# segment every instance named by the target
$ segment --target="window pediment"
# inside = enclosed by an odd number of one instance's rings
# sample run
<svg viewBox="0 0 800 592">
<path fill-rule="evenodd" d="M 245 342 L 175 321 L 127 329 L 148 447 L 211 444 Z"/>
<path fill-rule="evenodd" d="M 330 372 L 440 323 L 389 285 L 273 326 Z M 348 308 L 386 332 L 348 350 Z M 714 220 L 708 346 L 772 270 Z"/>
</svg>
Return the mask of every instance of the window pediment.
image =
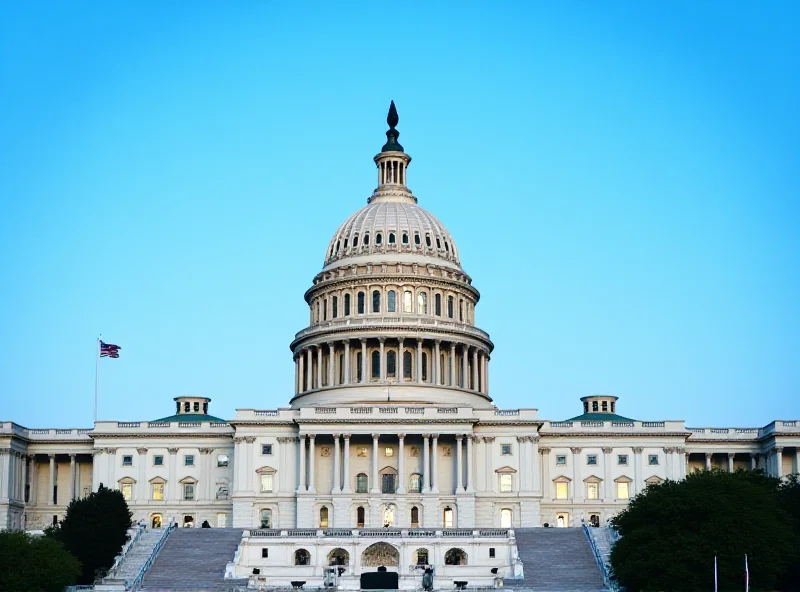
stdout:
<svg viewBox="0 0 800 592">
<path fill-rule="evenodd" d="M 124 477 L 120 479 L 119 478 L 118 483 L 123 484 L 135 484 L 136 480 L 130 477 Z"/>
<path fill-rule="evenodd" d="M 568 482 L 566 483 L 572 482 L 570 478 L 564 475 L 560 475 L 552 480 L 554 481 L 553 482 L 557 483 L 561 483 Z"/>
<path fill-rule="evenodd" d="M 644 480 L 646 483 L 651 484 L 659 484 L 664 482 L 664 479 L 656 475 L 653 475 Z"/>
<path fill-rule="evenodd" d="M 508 466 L 504 466 L 495 470 L 496 473 L 504 473 L 506 474 L 511 473 L 515 473 L 518 471 L 512 467 Z"/>
<path fill-rule="evenodd" d="M 273 474 L 277 472 L 277 470 L 269 466 L 264 466 L 254 471 L 258 474 Z"/>
<path fill-rule="evenodd" d="M 179 483 L 184 484 L 196 484 L 198 480 L 190 476 L 187 476 L 179 481 Z"/>
<path fill-rule="evenodd" d="M 586 483 L 598 483 L 602 482 L 602 479 L 594 475 L 591 475 L 582 480 Z"/>
<path fill-rule="evenodd" d="M 617 483 L 631 483 L 632 479 L 624 475 L 623 475 L 613 480 Z"/>
<path fill-rule="evenodd" d="M 378 474 L 397 474 L 397 470 L 393 467 L 389 466 L 386 466 L 380 470 Z"/>
<path fill-rule="evenodd" d="M 149 480 L 149 483 L 154 484 L 159 483 L 164 485 L 167 481 L 163 477 L 157 476 Z"/>
</svg>

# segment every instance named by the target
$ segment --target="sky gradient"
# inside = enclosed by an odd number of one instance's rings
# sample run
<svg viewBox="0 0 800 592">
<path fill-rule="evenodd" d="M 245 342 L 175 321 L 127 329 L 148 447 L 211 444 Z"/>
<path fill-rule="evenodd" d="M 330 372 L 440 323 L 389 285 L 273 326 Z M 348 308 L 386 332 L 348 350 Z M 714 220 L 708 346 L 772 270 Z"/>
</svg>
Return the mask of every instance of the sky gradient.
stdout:
<svg viewBox="0 0 800 592">
<path fill-rule="evenodd" d="M 581 413 L 579 397 L 602 392 L 618 395 L 620 414 L 642 420 L 685 419 L 690 426 L 761 426 L 775 419 L 800 419 L 800 208 L 798 201 L 800 162 L 800 6 L 796 2 L 550 3 L 539 2 L 452 3 L 142 2 L 0 2 L 0 418 L 32 427 L 87 427 L 92 421 L 97 336 L 123 347 L 120 359 L 100 361 L 100 419 L 149 420 L 172 414 L 174 395 L 211 396 L 211 414 L 232 418 L 235 408 L 272 408 L 289 404 L 295 375 L 288 343 L 309 321 L 303 294 L 320 268 L 330 238 L 346 217 L 364 205 L 377 180 L 372 158 L 385 141 L 385 117 L 390 98 L 398 104 L 400 141 L 412 158 L 408 186 L 455 237 L 464 268 L 482 293 L 475 320 L 496 342 L 491 364 L 491 395 L 500 408 L 535 407 L 544 419 L 561 420 Z"/>
</svg>

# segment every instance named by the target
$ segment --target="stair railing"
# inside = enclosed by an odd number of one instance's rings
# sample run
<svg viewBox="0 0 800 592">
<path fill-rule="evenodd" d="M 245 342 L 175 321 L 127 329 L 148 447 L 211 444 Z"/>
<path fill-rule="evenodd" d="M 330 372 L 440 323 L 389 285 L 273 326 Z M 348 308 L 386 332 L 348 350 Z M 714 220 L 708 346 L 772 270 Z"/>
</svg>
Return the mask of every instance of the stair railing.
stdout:
<svg viewBox="0 0 800 592">
<path fill-rule="evenodd" d="M 138 525 L 135 532 L 123 547 L 120 553 L 116 556 L 113 564 L 106 576 L 108 578 L 114 578 L 122 562 L 141 536 L 145 529 L 144 525 Z"/>
<path fill-rule="evenodd" d="M 136 592 L 139 588 L 146 572 L 152 564 L 161 548 L 172 531 L 177 525 L 177 523 L 173 522 L 164 531 L 164 532 L 154 547 L 150 555 L 140 569 L 137 575 L 134 579 L 125 581 L 125 587 L 126 591 Z"/>
<path fill-rule="evenodd" d="M 613 592 L 620 592 L 621 589 L 614 578 L 602 557 L 595 540 L 588 526 L 583 522 L 582 527 L 589 542 L 596 561 L 601 570 L 603 576 L 605 587 Z"/>
</svg>

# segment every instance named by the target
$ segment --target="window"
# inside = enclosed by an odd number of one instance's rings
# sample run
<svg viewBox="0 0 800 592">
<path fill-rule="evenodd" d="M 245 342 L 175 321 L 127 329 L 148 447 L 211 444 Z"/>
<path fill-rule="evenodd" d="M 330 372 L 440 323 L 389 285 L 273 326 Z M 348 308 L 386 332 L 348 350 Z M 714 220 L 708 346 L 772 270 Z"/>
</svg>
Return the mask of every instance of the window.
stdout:
<svg viewBox="0 0 800 592">
<path fill-rule="evenodd" d="M 357 314 L 364 314 L 365 310 L 365 292 L 358 292 L 357 297 Z"/>
<path fill-rule="evenodd" d="M 123 497 L 126 501 L 131 501 L 133 492 L 133 483 L 129 482 L 127 483 L 122 483 L 120 489 L 122 493 Z"/>
<path fill-rule="evenodd" d="M 194 484 L 190 483 L 186 483 L 183 487 L 183 499 L 187 501 L 194 500 Z"/>
<path fill-rule="evenodd" d="M 364 507 L 360 506 L 357 509 L 357 527 L 364 527 L 365 525 L 365 511 Z"/>
<path fill-rule="evenodd" d="M 344 297 L 344 316 L 349 316 L 350 314 L 351 298 L 350 294 L 345 294 Z"/>
<path fill-rule="evenodd" d="M 602 405 L 601 403 L 603 413 L 608 411 L 608 402 L 606 401 L 602 401 Z"/>
<path fill-rule="evenodd" d="M 617 499 L 629 499 L 630 495 L 630 484 L 627 482 L 617 482 Z"/>
<path fill-rule="evenodd" d="M 428 365 L 428 357 L 426 352 L 423 352 L 421 362 L 422 366 L 421 367 L 422 381 L 427 381 L 428 379 L 427 373 Z"/>
<path fill-rule="evenodd" d="M 153 462 L 154 466 L 163 466 L 163 456 L 161 455 L 157 455 L 153 457 Z"/>
<path fill-rule="evenodd" d="M 407 233 L 403 233 L 402 236 L 402 243 L 407 245 L 408 243 L 409 245 L 409 237 Z"/>
<path fill-rule="evenodd" d="M 628 463 L 628 455 L 618 455 L 618 465 L 627 465 Z"/>
<path fill-rule="evenodd" d="M 599 483 L 587 483 L 587 499 L 594 500 L 599 499 Z"/>
<path fill-rule="evenodd" d="M 185 413 L 189 413 L 190 411 L 190 404 L 189 402 L 185 402 L 184 405 L 184 411 Z"/>
<path fill-rule="evenodd" d="M 495 558 L 496 556 L 496 552 L 495 548 L 489 548 L 489 558 Z"/>
<path fill-rule="evenodd" d="M 413 527 L 418 527 L 419 525 L 419 511 L 418 507 L 414 506 L 411 509 L 410 518 L 412 528 Z"/>
<path fill-rule="evenodd" d="M 164 501 L 164 483 L 152 483 L 151 487 L 152 489 L 152 500 L 157 501 Z"/>
<path fill-rule="evenodd" d="M 404 291 L 403 296 L 403 313 L 411 313 L 413 306 L 413 295 L 411 291 Z"/>
<path fill-rule="evenodd" d="M 415 565 L 422 566 L 428 565 L 428 550 L 423 548 L 422 548 L 415 551 L 416 558 Z M 412 511 L 413 513 L 413 509 L 417 509 L 413 507 Z"/>
<path fill-rule="evenodd" d="M 267 509 L 262 509 L 260 515 L 261 528 L 267 529 L 272 528 L 272 522 L 271 518 L 272 514 L 271 510 Z"/>
<path fill-rule="evenodd" d="M 226 513 L 217 513 L 217 527 L 220 528 L 226 528 L 227 526 L 228 518 L 227 520 L 228 514 Z"/>
<path fill-rule="evenodd" d="M 412 379 L 412 353 L 406 350 L 403 354 L 403 378 L 408 379 Z"/>
<path fill-rule="evenodd" d="M 658 455 L 649 455 L 648 458 L 648 464 L 651 465 L 658 465 L 659 463 L 659 459 Z"/>
<path fill-rule="evenodd" d="M 356 353 L 356 379 L 358 382 L 362 382 L 362 369 L 363 361 L 361 352 Z"/>
<path fill-rule="evenodd" d="M 264 558 L 268 558 L 268 548 L 262 548 L 261 551 L 261 557 Z"/>
<path fill-rule="evenodd" d="M 193 528 L 194 526 L 194 516 L 190 515 L 184 515 L 183 518 L 183 527 L 186 528 Z"/>
<path fill-rule="evenodd" d="M 445 565 L 467 565 L 467 557 L 465 552 L 460 549 L 454 548 L 448 550 L 445 554 Z"/>
<path fill-rule="evenodd" d="M 556 482 L 556 499 L 563 500 L 568 498 L 568 488 L 569 484 L 566 482 Z"/>
<path fill-rule="evenodd" d="M 419 493 L 421 490 L 422 476 L 419 474 L 411 474 L 409 481 L 409 493 Z"/>
<path fill-rule="evenodd" d="M 611 413 L 615 413 L 615 402 L 611 402 L 610 404 L 611 408 Z"/>
<path fill-rule="evenodd" d="M 432 243 L 431 244 L 431 239 L 430 235 L 426 234 L 426 238 L 425 236 L 426 241 L 426 245 L 427 247 L 431 247 Z"/>
<path fill-rule="evenodd" d="M 364 246 L 368 246 L 369 244 L 369 234 L 367 233 L 366 232 L 363 238 L 363 244 Z"/>
<path fill-rule="evenodd" d="M 381 245 L 382 243 L 382 235 L 381 233 L 377 233 L 376 235 L 376 239 L 375 241 L 376 245 Z"/>
<path fill-rule="evenodd" d="M 338 297 L 333 295 L 332 300 L 332 317 L 337 319 L 338 315 Z"/>
<path fill-rule="evenodd" d="M 396 242 L 396 237 L 395 233 L 391 232 L 393 233 L 389 233 L 388 243 L 391 244 L 395 244 Z"/>
<path fill-rule="evenodd" d="M 385 447 L 385 456 L 388 457 L 393 457 L 394 455 L 394 451 L 393 447 Z"/>
<path fill-rule="evenodd" d="M 217 467 L 227 467 L 229 464 L 229 458 L 228 456 L 224 454 L 220 454 L 217 458 Z"/>
<path fill-rule="evenodd" d="M 441 316 L 441 294 L 435 294 L 434 299 L 434 314 L 437 316 Z"/>
<path fill-rule="evenodd" d="M 593 412 L 597 412 L 598 410 L 598 403 L 597 401 L 593 401 L 592 404 L 592 410 Z"/>
<path fill-rule="evenodd" d="M 393 504 L 389 504 L 384 508 L 383 517 L 383 527 L 390 527 L 394 524 L 395 518 L 395 507 Z"/>
<path fill-rule="evenodd" d="M 556 458 L 556 465 L 566 465 L 566 456 L 564 455 L 557 455 Z"/>
<path fill-rule="evenodd" d="M 389 290 L 387 294 L 387 311 L 391 313 L 396 312 L 396 292 L 393 290 Z"/>
<path fill-rule="evenodd" d="M 595 455 L 587 455 L 587 465 L 597 465 L 597 456 Z"/>
<path fill-rule="evenodd" d="M 450 507 L 446 507 L 443 511 L 443 522 L 444 528 L 453 528 L 453 511 Z"/>
<path fill-rule="evenodd" d="M 381 493 L 386 494 L 394 494 L 396 491 L 396 475 L 392 474 L 383 474 L 381 481 Z"/>
<path fill-rule="evenodd" d="M 375 289 L 372 293 L 372 313 L 379 313 L 381 304 L 381 292 Z"/>
<path fill-rule="evenodd" d="M 310 563 L 310 555 L 308 551 L 304 549 L 300 549 L 295 552 L 294 557 L 294 565 L 300 566 L 309 565 Z M 327 515 L 327 508 L 322 508 L 321 513 L 324 509 Z"/>
<path fill-rule="evenodd" d="M 504 455 L 510 455 L 512 454 L 511 445 L 509 444 L 505 444 L 501 445 L 501 454 Z"/>
<path fill-rule="evenodd" d="M 415 233 L 414 238 L 415 245 L 421 245 L 421 240 L 419 234 Z"/>
<path fill-rule="evenodd" d="M 454 300 L 453 296 L 448 296 L 447 303 L 447 314 L 448 318 L 453 318 L 454 314 Z"/>
<path fill-rule="evenodd" d="M 359 457 L 363 457 L 364 458 L 368 456 L 367 448 L 365 447 L 359 447 L 357 452 L 357 456 Z"/>
<path fill-rule="evenodd" d="M 194 455 L 185 455 L 184 460 L 184 466 L 194 466 Z"/>
<path fill-rule="evenodd" d="M 271 474 L 260 474 L 260 490 L 262 493 L 269 492 L 273 492 L 273 487 L 274 475 L 270 473 Z"/>
<path fill-rule="evenodd" d="M 122 457 L 122 465 L 125 466 L 132 466 L 132 456 L 130 455 L 126 455 Z"/>
<path fill-rule="evenodd" d="M 463 322 L 464 320 L 464 302 L 463 300 L 459 300 L 459 321 Z"/>
<path fill-rule="evenodd" d="M 500 513 L 500 524 L 501 528 L 512 528 L 512 509 L 502 509 Z"/>
<path fill-rule="evenodd" d="M 357 247 L 358 245 L 359 239 L 358 235 L 355 235 L 353 238 L 353 247 Z"/>
<path fill-rule="evenodd" d="M 396 354 L 393 350 L 387 351 L 387 376 L 392 378 L 396 377 Z"/>
<path fill-rule="evenodd" d="M 319 515 L 320 528 L 327 528 L 328 526 L 329 511 L 327 507 L 323 506 L 324 507 L 320 508 Z"/>
<path fill-rule="evenodd" d="M 356 478 L 356 493 L 368 493 L 368 476 L 363 473 L 359 473 Z"/>
<path fill-rule="evenodd" d="M 499 475 L 500 492 L 512 492 L 513 488 L 513 475 L 509 473 L 505 473 Z"/>
<path fill-rule="evenodd" d="M 427 293 L 421 291 L 418 295 L 418 314 L 428 314 L 428 298 Z"/>
<path fill-rule="evenodd" d="M 265 455 L 272 455 L 273 453 L 273 448 L 272 444 L 263 444 L 262 447 L 262 454 Z"/>
<path fill-rule="evenodd" d="M 372 351 L 371 360 L 371 377 L 376 379 L 380 378 L 380 358 L 379 351 Z"/>
</svg>

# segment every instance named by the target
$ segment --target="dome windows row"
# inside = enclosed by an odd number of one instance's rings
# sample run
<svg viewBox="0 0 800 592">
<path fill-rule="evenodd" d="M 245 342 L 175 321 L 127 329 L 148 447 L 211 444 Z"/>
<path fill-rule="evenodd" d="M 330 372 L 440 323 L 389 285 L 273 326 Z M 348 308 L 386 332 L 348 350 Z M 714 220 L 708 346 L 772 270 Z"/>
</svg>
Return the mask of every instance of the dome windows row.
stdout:
<svg viewBox="0 0 800 592">
<path fill-rule="evenodd" d="M 336 254 L 347 254 L 351 251 L 359 251 L 359 236 L 357 232 L 350 241 L 349 237 L 339 238 L 329 247 L 328 260 L 332 260 Z M 427 231 L 424 235 L 425 248 L 431 251 L 435 247 L 436 251 L 443 252 L 449 256 L 451 252 L 450 242 L 437 236 L 433 237 Z M 414 247 L 422 249 L 423 238 L 417 231 L 412 234 L 403 231 L 400 235 L 400 243 L 403 248 L 411 249 L 412 237 Z M 386 235 L 386 242 L 389 249 L 397 248 L 398 240 L 398 233 L 390 230 Z M 374 233 L 374 247 L 384 247 L 384 233 L 379 231 Z M 365 232 L 361 240 L 361 251 L 369 249 L 371 237 L 369 232 Z"/>
</svg>

